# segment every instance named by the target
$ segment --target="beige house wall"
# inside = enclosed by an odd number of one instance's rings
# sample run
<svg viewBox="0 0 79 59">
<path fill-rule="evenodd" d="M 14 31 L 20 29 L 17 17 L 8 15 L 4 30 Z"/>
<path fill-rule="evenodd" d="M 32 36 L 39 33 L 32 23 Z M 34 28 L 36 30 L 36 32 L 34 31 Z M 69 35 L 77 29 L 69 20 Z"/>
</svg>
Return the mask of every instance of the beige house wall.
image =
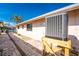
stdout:
<svg viewBox="0 0 79 59">
<path fill-rule="evenodd" d="M 20 27 L 21 28 L 17 29 L 17 31 L 18 33 L 31 38 L 36 40 L 40 40 L 44 35 L 45 37 L 45 19 L 44 18 L 40 18 L 42 19 L 38 20 L 26 23 L 25 25 L 24 23 L 24 27 L 23 29 L 21 24 Z M 26 28 L 27 24 L 28 24 L 32 23 L 32 27 L 33 25 L 32 30 L 33 31 L 27 31 L 27 26 Z"/>
<path fill-rule="evenodd" d="M 68 33 L 69 37 L 72 41 L 72 46 L 78 50 L 79 52 L 79 9 L 75 10 L 68 12 Z"/>
<path fill-rule="evenodd" d="M 46 26 L 45 28 L 46 25 L 45 18 L 39 18 L 41 19 L 34 20 L 20 25 L 21 28 L 19 29 L 17 29 L 17 31 L 18 33 L 28 37 L 33 38 L 31 39 L 41 40 L 42 37 L 45 36 L 45 30 Z M 68 36 L 72 41 L 72 47 L 76 48 L 74 49 L 78 51 L 79 51 L 79 9 L 75 10 L 67 12 L 68 14 Z M 27 29 L 26 25 L 30 23 L 34 24 L 33 25 L 32 31 L 27 31 Z M 24 28 L 21 27 L 23 24 L 24 26 Z"/>
</svg>

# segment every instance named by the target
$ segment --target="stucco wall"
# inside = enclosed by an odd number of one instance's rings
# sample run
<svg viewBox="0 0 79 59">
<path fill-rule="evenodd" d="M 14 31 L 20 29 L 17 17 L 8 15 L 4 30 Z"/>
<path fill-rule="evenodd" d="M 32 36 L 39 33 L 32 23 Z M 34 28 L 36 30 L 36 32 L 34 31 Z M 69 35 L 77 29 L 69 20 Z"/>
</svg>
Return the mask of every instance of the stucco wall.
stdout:
<svg viewBox="0 0 79 59">
<path fill-rule="evenodd" d="M 71 40 L 72 40 L 72 47 L 75 47 L 75 50 L 79 51 L 79 10 L 75 10 L 68 12 L 68 35 Z M 24 35 L 33 39 L 40 40 L 41 40 L 42 37 L 45 36 L 45 25 L 46 27 L 45 23 L 45 19 L 44 18 L 36 21 L 29 22 L 33 24 L 33 26 L 32 31 L 27 31 L 26 23 L 23 29 L 22 27 L 19 29 L 17 29 L 17 32 L 20 34 Z"/>
<path fill-rule="evenodd" d="M 68 21 L 69 19 L 68 24 L 68 33 L 69 37 L 72 41 L 72 46 L 78 50 L 79 52 L 79 10 L 76 10 L 68 12 Z"/>
<path fill-rule="evenodd" d="M 32 26 L 32 31 L 27 31 L 26 23 L 24 26 L 24 28 L 21 27 L 21 25 L 19 29 L 17 29 L 17 31 L 18 33 L 28 37 L 33 38 L 31 39 L 41 40 L 42 37 L 45 36 L 45 19 L 41 19 L 37 21 L 33 21 L 29 23 L 32 23 L 33 28 Z"/>
</svg>

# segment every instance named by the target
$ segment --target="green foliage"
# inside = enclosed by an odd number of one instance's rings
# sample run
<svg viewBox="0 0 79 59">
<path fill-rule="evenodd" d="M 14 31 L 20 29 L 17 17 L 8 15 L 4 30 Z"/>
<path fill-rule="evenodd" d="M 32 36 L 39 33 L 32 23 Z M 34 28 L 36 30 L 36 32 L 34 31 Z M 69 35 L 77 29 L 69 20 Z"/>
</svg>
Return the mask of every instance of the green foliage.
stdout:
<svg viewBox="0 0 79 59">
<path fill-rule="evenodd" d="M 0 24 L 2 24 L 2 26 L 0 26 L 0 30 L 5 30 L 7 28 L 4 24 L 4 23 L 0 21 Z"/>
<path fill-rule="evenodd" d="M 4 30 L 3 31 L 7 29 L 7 27 L 5 25 L 4 27 L 0 27 L 0 30 Z"/>
</svg>

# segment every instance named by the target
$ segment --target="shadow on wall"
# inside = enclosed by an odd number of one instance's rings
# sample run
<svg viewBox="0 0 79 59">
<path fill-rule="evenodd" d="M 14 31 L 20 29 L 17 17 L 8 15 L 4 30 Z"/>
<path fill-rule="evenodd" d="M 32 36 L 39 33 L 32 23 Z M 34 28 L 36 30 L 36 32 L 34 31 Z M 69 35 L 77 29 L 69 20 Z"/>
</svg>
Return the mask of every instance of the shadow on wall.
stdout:
<svg viewBox="0 0 79 59">
<path fill-rule="evenodd" d="M 72 48 L 77 52 L 79 52 L 79 41 L 75 35 L 70 35 L 68 36 L 71 40 Z"/>
</svg>

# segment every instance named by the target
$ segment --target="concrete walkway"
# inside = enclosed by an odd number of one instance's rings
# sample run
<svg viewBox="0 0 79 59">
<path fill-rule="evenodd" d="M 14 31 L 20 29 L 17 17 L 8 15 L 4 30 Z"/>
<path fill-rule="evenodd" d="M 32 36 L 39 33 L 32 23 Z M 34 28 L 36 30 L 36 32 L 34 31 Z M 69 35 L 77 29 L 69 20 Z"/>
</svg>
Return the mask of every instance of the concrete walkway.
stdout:
<svg viewBox="0 0 79 59">
<path fill-rule="evenodd" d="M 20 56 L 21 55 L 14 44 L 13 43 L 10 39 L 8 35 L 5 33 L 4 33 L 0 35 L 0 55 L 5 56 Z"/>
<path fill-rule="evenodd" d="M 22 38 L 22 37 L 17 35 L 17 34 L 14 35 L 13 33 L 9 33 L 10 37 L 12 38 L 16 45 L 18 45 L 18 46 L 25 56 L 41 56 L 42 55 L 41 46 L 40 47 L 41 43 L 40 42 L 35 40 L 26 38 Z"/>
</svg>

